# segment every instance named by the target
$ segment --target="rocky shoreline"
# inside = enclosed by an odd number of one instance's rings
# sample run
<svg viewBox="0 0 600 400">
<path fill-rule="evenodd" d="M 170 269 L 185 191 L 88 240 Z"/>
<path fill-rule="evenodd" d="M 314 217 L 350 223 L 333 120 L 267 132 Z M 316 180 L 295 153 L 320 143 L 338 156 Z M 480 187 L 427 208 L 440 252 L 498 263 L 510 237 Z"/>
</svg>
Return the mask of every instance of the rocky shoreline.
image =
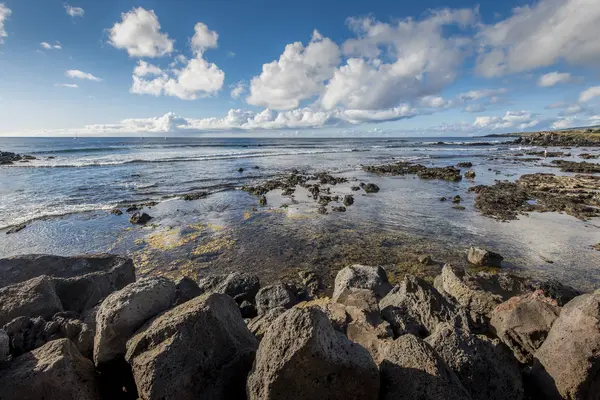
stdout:
<svg viewBox="0 0 600 400">
<path fill-rule="evenodd" d="M 192 276 L 172 280 L 158 275 L 137 279 L 131 259 L 108 255 L 69 257 L 31 255 L 0 260 L 0 399 L 45 399 L 52 392 L 52 398 L 69 399 L 294 399 L 317 398 L 342 399 L 598 399 L 600 383 L 600 291 L 584 294 L 556 281 L 537 281 L 502 272 L 502 255 L 480 248 L 470 248 L 465 259 L 474 267 L 466 270 L 446 264 L 433 282 L 409 275 L 393 287 L 384 268 L 354 265 L 339 270 L 332 287 L 325 287 L 316 271 L 303 271 L 295 278 L 262 286 L 259 276 L 240 272 L 196 278 Z"/>
</svg>

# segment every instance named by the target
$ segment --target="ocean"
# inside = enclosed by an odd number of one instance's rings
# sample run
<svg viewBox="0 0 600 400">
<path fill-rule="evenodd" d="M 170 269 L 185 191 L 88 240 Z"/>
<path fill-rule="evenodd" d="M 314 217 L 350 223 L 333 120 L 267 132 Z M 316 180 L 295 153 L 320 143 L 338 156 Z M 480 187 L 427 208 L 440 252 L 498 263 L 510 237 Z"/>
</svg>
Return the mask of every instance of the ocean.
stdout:
<svg viewBox="0 0 600 400">
<path fill-rule="evenodd" d="M 37 159 L 0 168 L 0 258 L 30 253 L 47 253 L 63 255 L 103 252 L 132 256 L 140 274 L 203 275 L 243 269 L 260 274 L 261 279 L 278 279 L 304 267 L 328 273 L 351 263 L 379 264 L 400 274 L 422 270 L 413 265 L 418 254 L 431 254 L 438 263 L 431 274 L 445 262 L 462 263 L 466 249 L 472 245 L 488 247 L 505 255 L 506 267 L 528 275 L 552 278 L 586 289 L 600 284 L 600 253 L 590 246 L 600 242 L 600 224 L 557 213 L 533 213 L 506 224 L 483 216 L 474 208 L 474 194 L 467 189 L 474 184 L 492 184 L 497 180 L 516 180 L 521 174 L 543 172 L 562 174 L 543 160 L 528 162 L 516 161 L 513 155 L 540 148 L 516 146 L 504 138 L 267 138 L 0 138 L 0 150 L 32 155 Z M 276 190 L 267 194 L 268 206 L 259 208 L 256 197 L 239 189 L 295 170 L 308 174 L 325 171 L 348 179 L 350 184 L 335 186 L 336 194 L 354 194 L 354 204 L 342 213 L 318 214 L 315 202 L 299 189 L 293 199 Z M 432 166 L 449 166 L 470 160 L 477 175 L 474 181 L 424 181 L 412 175 L 388 177 L 365 173 L 363 166 L 405 160 Z M 158 203 L 143 210 L 154 217 L 146 227 L 129 224 L 129 214 L 115 215 L 108 211 L 146 202 Z M 382 189 L 377 194 L 350 191 L 350 185 L 372 181 Z M 462 196 L 462 212 L 438 199 Z M 195 201 L 182 201 L 183 194 L 208 191 L 209 196 Z M 8 227 L 26 223 L 26 228 L 9 236 L 3 233 Z M 586 149 L 572 149 L 569 159 L 580 161 L 576 155 Z"/>
</svg>

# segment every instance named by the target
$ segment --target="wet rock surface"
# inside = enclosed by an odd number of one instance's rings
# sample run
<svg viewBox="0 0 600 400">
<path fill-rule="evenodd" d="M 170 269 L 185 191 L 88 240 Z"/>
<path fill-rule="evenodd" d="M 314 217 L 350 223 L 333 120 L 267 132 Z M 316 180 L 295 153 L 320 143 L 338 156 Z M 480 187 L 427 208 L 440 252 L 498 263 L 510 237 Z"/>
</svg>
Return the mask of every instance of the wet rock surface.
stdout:
<svg viewBox="0 0 600 400">
<path fill-rule="evenodd" d="M 597 188 L 600 183 L 600 177 L 586 175 L 564 176 L 557 176 L 553 174 L 538 173 L 522 175 L 516 182 L 498 182 L 494 185 L 488 186 L 481 185 L 470 188 L 469 191 L 476 192 L 475 206 L 482 214 L 500 220 L 515 220 L 519 214 L 524 214 L 528 212 L 562 212 L 583 220 L 600 216 L 600 199 L 597 193 Z"/>
<path fill-rule="evenodd" d="M 553 160 L 551 164 L 558 167 L 563 172 L 585 173 L 589 173 L 593 174 L 596 173 L 600 173 L 600 164 L 596 163 L 582 162 L 578 162 L 562 160 Z"/>
<path fill-rule="evenodd" d="M 363 167 L 365 171 L 378 174 L 389 175 L 416 175 L 422 179 L 438 179 L 452 181 L 460 181 L 462 178 L 461 171 L 453 166 L 443 167 L 426 167 L 420 164 L 413 164 L 406 162 L 398 162 L 398 163 L 382 165 L 370 166 Z"/>
</svg>

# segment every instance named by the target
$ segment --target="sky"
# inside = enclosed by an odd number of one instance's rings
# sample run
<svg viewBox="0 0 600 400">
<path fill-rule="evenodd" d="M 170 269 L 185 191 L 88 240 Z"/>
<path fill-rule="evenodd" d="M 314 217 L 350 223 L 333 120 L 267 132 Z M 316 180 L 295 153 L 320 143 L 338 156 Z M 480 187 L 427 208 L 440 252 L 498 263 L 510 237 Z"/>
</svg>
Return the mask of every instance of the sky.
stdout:
<svg viewBox="0 0 600 400">
<path fill-rule="evenodd" d="M 74 0 L 67 2 L 51 0 L 0 0 L 0 136 L 41 136 L 84 135 L 99 136 L 166 135 L 325 136 L 461 136 L 600 125 L 600 0 L 487 1 L 479 3 L 461 0 L 384 1 L 378 0 L 304 0 L 300 2 L 273 0 Z"/>
</svg>

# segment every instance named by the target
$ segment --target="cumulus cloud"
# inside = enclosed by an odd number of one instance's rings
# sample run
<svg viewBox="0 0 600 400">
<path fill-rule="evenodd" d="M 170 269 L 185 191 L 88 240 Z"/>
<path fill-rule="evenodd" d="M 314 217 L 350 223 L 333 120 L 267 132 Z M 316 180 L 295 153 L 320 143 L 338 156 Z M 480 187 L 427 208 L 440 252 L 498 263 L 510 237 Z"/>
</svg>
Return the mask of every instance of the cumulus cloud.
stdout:
<svg viewBox="0 0 600 400">
<path fill-rule="evenodd" d="M 85 12 L 83 8 L 70 6 L 71 5 L 66 5 L 64 6 L 67 14 L 68 15 L 72 17 L 83 17 Z"/>
<path fill-rule="evenodd" d="M 183 100 L 193 100 L 217 93 L 223 86 L 225 74 L 216 64 L 207 62 L 203 57 L 203 52 L 209 48 L 215 48 L 217 45 L 218 33 L 209 30 L 202 22 L 195 25 L 195 34 L 190 40 L 191 49 L 195 54 L 195 58 L 189 59 L 183 56 L 179 55 L 166 71 L 144 61 L 139 61 L 132 75 L 133 82 L 129 92 L 136 94 L 145 94 L 157 96 L 164 95 L 177 97 Z"/>
<path fill-rule="evenodd" d="M 474 128 L 494 130 L 504 130 L 511 129 L 524 130 L 532 128 L 540 124 L 541 120 L 536 115 L 526 111 L 507 111 L 504 116 L 485 116 L 477 117 L 473 125 Z"/>
<path fill-rule="evenodd" d="M 595 86 L 587 89 L 582 92 L 581 93 L 579 97 L 579 102 L 582 103 L 588 102 L 594 98 L 600 96 L 600 86 Z"/>
<path fill-rule="evenodd" d="M 40 45 L 43 48 L 47 50 L 61 50 L 62 48 L 61 44 L 59 42 L 55 42 L 57 43 L 53 45 L 46 42 L 41 42 Z"/>
<path fill-rule="evenodd" d="M 8 35 L 4 27 L 5 22 L 11 14 L 12 12 L 4 3 L 0 3 L 0 43 L 1 45 L 4 41 L 3 37 L 4 38 L 8 36 Z"/>
<path fill-rule="evenodd" d="M 338 46 L 328 38 L 324 38 L 319 32 L 315 30 L 309 43 L 306 47 L 300 42 L 288 44 L 278 60 L 263 65 L 261 74 L 253 78 L 250 83 L 250 93 L 246 101 L 252 105 L 266 107 L 279 110 L 287 110 L 299 107 L 301 101 L 311 98 L 324 90 L 324 82 L 333 76 L 334 69 L 340 63 L 340 52 Z"/>
<path fill-rule="evenodd" d="M 473 24 L 477 18 L 477 12 L 470 9 L 450 10 L 446 9 L 432 12 L 421 20 L 405 19 L 393 24 L 383 23 L 370 18 L 352 18 L 347 22 L 358 38 L 347 40 L 343 45 L 344 54 L 349 57 L 345 64 L 335 70 L 333 78 L 329 81 L 321 98 L 321 104 L 326 110 L 340 106 L 357 109 L 376 109 L 389 108 L 416 98 L 437 93 L 455 80 L 470 41 L 467 37 L 458 35 L 448 36 L 443 33 L 448 29 L 454 29 L 458 31 Z"/>
<path fill-rule="evenodd" d="M 538 82 L 538 86 L 543 87 L 551 87 L 557 85 L 557 84 L 568 83 L 572 81 L 572 77 L 570 73 L 551 72 L 543 75 L 539 78 Z"/>
<path fill-rule="evenodd" d="M 218 37 L 218 33 L 209 29 L 206 24 L 199 22 L 194 26 L 195 33 L 190 42 L 192 49 L 196 54 L 203 54 L 206 49 L 217 48 Z"/>
<path fill-rule="evenodd" d="M 508 90 L 505 88 L 500 88 L 496 89 L 487 89 L 473 90 L 458 94 L 458 98 L 463 101 L 475 101 L 485 99 L 485 98 L 496 97 L 496 96 L 506 94 Z"/>
<path fill-rule="evenodd" d="M 244 81 L 240 81 L 233 85 L 230 85 L 231 91 L 231 97 L 234 99 L 239 99 L 243 93 L 247 90 L 247 85 Z"/>
<path fill-rule="evenodd" d="M 121 15 L 123 21 L 115 23 L 113 27 L 109 30 L 109 43 L 114 47 L 120 49 L 125 49 L 131 57 L 160 57 L 169 54 L 173 51 L 174 40 L 170 39 L 167 33 L 161 33 L 161 26 L 157 17 L 153 10 L 148 11 L 143 8 L 139 7 Z"/>
<path fill-rule="evenodd" d="M 53 85 L 56 87 L 69 88 L 78 88 L 78 85 L 76 84 L 68 84 L 64 83 L 58 84 L 58 83 Z"/>
<path fill-rule="evenodd" d="M 464 108 L 464 111 L 470 113 L 477 113 L 486 111 L 486 107 L 482 104 L 472 104 L 474 105 L 469 105 Z"/>
<path fill-rule="evenodd" d="M 486 77 L 501 76 L 508 73 L 521 72 L 552 65 L 558 61 L 564 61 L 570 64 L 587 66 L 600 64 L 600 43 L 597 39 L 600 35 L 600 10 L 597 0 L 542 0 L 532 5 L 515 8 L 511 17 L 495 24 L 483 27 L 478 37 L 481 49 L 477 62 L 476 73 Z"/>
<path fill-rule="evenodd" d="M 77 79 L 96 81 L 98 82 L 102 81 L 102 79 L 93 75 L 93 74 L 85 72 L 78 70 L 69 70 L 65 72 L 65 75 L 70 78 Z"/>
</svg>

